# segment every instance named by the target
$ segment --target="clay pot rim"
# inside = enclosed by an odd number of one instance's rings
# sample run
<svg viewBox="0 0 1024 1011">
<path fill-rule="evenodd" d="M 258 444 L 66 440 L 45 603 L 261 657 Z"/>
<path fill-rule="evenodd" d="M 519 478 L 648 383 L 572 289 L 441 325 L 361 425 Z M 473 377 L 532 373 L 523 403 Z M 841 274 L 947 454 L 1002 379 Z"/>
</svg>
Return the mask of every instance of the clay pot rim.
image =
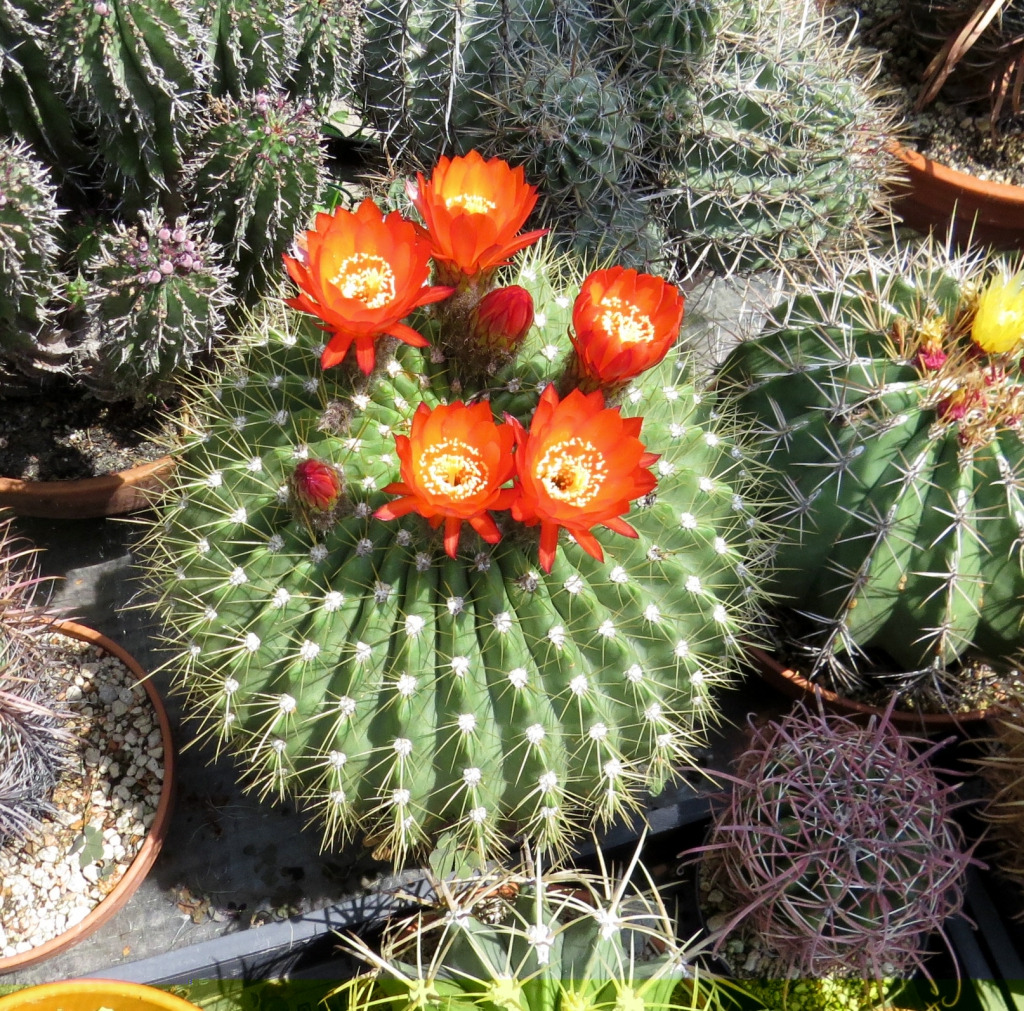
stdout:
<svg viewBox="0 0 1024 1011">
<path fill-rule="evenodd" d="M 124 906 L 144 880 L 160 852 L 169 826 L 173 803 L 175 779 L 175 751 L 169 718 L 160 696 L 148 675 L 134 657 L 118 644 L 92 628 L 67 620 L 57 620 L 48 626 L 50 630 L 96 645 L 123 662 L 143 686 L 156 712 L 164 750 L 164 778 L 155 817 L 141 847 L 122 877 L 108 895 L 98 903 L 82 921 L 48 941 L 19 955 L 0 957 L 0 975 L 32 966 L 68 949 L 99 928 Z"/>
<path fill-rule="evenodd" d="M 979 179 L 975 176 L 952 168 L 893 141 L 888 145 L 887 150 L 913 171 L 932 177 L 938 182 L 972 192 L 989 201 L 1017 205 L 1024 205 L 1024 186 Z"/>
<path fill-rule="evenodd" d="M 810 703 L 819 693 L 826 707 L 842 714 L 857 717 L 884 716 L 885 709 L 845 698 L 820 686 L 814 685 L 796 671 L 786 667 L 767 652 L 755 646 L 748 646 L 747 651 L 762 677 L 784 693 Z M 963 724 L 987 720 L 998 712 L 998 706 L 987 709 L 956 714 L 946 713 L 916 713 L 894 709 L 890 718 L 893 725 L 903 729 L 954 729 Z"/>
<path fill-rule="evenodd" d="M 52 518 L 87 519 L 133 511 L 144 506 L 142 500 L 150 490 L 149 485 L 156 485 L 174 467 L 174 456 L 166 455 L 155 460 L 107 475 L 69 480 L 26 480 L 18 478 L 0 477 L 0 499 L 19 515 Z M 112 508 L 105 506 L 122 490 L 135 491 L 141 500 L 116 505 Z M 128 495 L 133 501 L 136 495 Z"/>
<path fill-rule="evenodd" d="M 101 1000 L 114 996 L 126 998 L 138 1003 L 140 1007 L 158 1008 L 162 1011 L 196 1011 L 196 1006 L 178 996 L 148 985 L 117 980 L 91 979 L 77 979 L 31 986 L 0 998 L 0 1011 L 34 1011 L 37 1005 L 51 998 L 65 998 L 76 995 L 93 995 Z"/>
</svg>

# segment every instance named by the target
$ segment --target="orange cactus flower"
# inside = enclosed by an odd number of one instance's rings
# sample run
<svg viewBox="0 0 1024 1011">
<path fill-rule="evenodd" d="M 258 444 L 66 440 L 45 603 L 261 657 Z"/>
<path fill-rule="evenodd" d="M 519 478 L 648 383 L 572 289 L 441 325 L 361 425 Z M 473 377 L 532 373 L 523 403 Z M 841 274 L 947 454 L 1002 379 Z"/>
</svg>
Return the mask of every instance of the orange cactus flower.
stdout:
<svg viewBox="0 0 1024 1011">
<path fill-rule="evenodd" d="M 594 271 L 585 280 L 573 307 L 573 326 L 575 333 L 570 335 L 577 356 L 580 385 L 584 390 L 618 387 L 661 362 L 678 336 L 683 316 L 685 299 L 678 289 L 660 277 L 620 267 Z"/>
<path fill-rule="evenodd" d="M 517 434 L 516 469 L 520 495 L 512 505 L 512 517 L 527 525 L 541 525 L 539 560 L 544 571 L 550 572 L 556 554 L 559 527 L 564 527 L 587 553 L 603 562 L 603 550 L 590 530 L 599 523 L 627 537 L 637 537 L 636 531 L 620 517 L 629 510 L 631 501 L 652 491 L 658 482 L 649 469 L 659 455 L 648 453 L 639 438 L 642 418 L 622 418 L 618 408 L 606 408 L 601 391 L 585 394 L 575 389 L 560 402 L 555 386 L 548 385 L 541 396 L 528 434 L 514 418 L 508 419 Z"/>
<path fill-rule="evenodd" d="M 500 157 L 486 160 L 475 150 L 455 158 L 441 157 L 428 182 L 421 173 L 417 175 L 417 183 L 408 187 L 410 197 L 422 216 L 430 236 L 431 250 L 442 278 L 455 280 L 488 272 L 507 262 L 509 257 L 546 234 L 546 228 L 518 235 L 537 201 L 537 188 L 526 183 L 523 167 L 513 169 Z"/>
<path fill-rule="evenodd" d="M 487 401 L 467 406 L 459 401 L 431 409 L 421 402 L 413 418 L 411 436 L 395 436 L 402 480 L 388 485 L 383 491 L 403 496 L 378 509 L 375 514 L 378 519 L 389 520 L 414 512 L 424 516 L 436 529 L 444 521 L 444 544 L 449 557 L 456 557 L 462 523 L 467 520 L 487 543 L 498 543 L 501 535 L 488 511 L 508 509 L 517 493 L 515 489 L 501 487 L 512 478 L 514 469 L 513 447 L 514 433 L 508 425 L 496 425 Z"/>
<path fill-rule="evenodd" d="M 368 375 L 375 363 L 375 341 L 385 333 L 418 348 L 428 345 L 426 338 L 401 321 L 417 307 L 442 300 L 453 292 L 450 287 L 426 286 L 430 271 L 430 247 L 421 229 L 395 211 L 385 216 L 373 201 L 365 200 L 354 213 L 338 207 L 332 214 L 318 213 L 314 230 L 308 231 L 296 242 L 296 256 L 283 256 L 288 272 L 301 291 L 297 296 L 286 300 L 287 305 L 322 319 L 325 329 L 333 334 L 320 360 L 324 369 L 340 364 L 354 341 L 359 368 Z"/>
</svg>

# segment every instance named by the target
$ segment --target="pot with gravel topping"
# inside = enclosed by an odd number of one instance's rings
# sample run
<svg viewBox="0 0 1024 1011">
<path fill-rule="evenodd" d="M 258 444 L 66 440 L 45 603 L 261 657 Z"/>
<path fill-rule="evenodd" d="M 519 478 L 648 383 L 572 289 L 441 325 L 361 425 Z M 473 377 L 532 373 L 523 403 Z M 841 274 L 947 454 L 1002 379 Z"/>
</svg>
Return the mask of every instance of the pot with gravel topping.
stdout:
<svg viewBox="0 0 1024 1011">
<path fill-rule="evenodd" d="M 112 980 L 86 979 L 32 986 L 0 998 L 0 1011 L 196 1011 L 196 1006 L 174 994 L 146 985 Z"/>
<path fill-rule="evenodd" d="M 23 831 L 0 837 L 0 974 L 34 965 L 70 947 L 96 930 L 126 904 L 154 863 L 168 830 L 174 791 L 174 751 L 169 720 L 156 688 L 136 660 L 116 643 L 94 630 L 70 621 L 57 621 L 33 637 L 46 660 L 41 669 L 64 740 L 65 752 L 47 800 Z"/>
</svg>

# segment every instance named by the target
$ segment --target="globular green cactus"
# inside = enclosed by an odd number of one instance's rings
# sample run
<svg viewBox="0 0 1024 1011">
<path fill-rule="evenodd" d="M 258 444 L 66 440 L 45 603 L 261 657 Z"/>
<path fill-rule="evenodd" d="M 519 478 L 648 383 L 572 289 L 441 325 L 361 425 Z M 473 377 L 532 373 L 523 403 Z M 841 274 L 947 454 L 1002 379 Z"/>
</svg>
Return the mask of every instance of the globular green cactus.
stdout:
<svg viewBox="0 0 1024 1011">
<path fill-rule="evenodd" d="M 610 262 L 638 269 L 648 269 L 667 260 L 667 237 L 663 224 L 652 217 L 649 203 L 627 189 L 617 192 L 608 189 L 586 203 L 574 218 L 558 222 L 554 235 L 556 243 L 597 264 Z"/>
<path fill-rule="evenodd" d="M 681 67 L 698 63 L 713 47 L 723 10 L 729 8 L 719 0 L 671 0 L 670 4 L 650 0 L 600 0 L 595 5 L 596 13 L 609 27 L 614 44 L 613 52 L 621 59 L 659 75 L 666 73 L 678 74 Z"/>
<path fill-rule="evenodd" d="M 323 119 L 308 100 L 293 102 L 284 95 L 259 92 L 241 101 L 216 102 L 211 114 L 211 124 L 198 140 L 196 153 L 188 168 L 188 190 L 200 213 L 212 222 L 214 239 L 225 248 L 237 272 L 237 289 L 251 301 L 279 275 L 281 254 L 290 246 L 295 236 L 307 223 L 307 216 L 320 199 L 326 182 L 325 157 L 319 128 Z"/>
<path fill-rule="evenodd" d="M 645 890 L 629 880 L 635 861 L 619 876 L 579 872 L 547 872 L 492 874 L 473 879 L 436 881 L 436 904 L 390 925 L 378 951 L 358 939 L 346 939 L 346 945 L 375 970 L 344 986 L 354 1011 L 409 1011 L 429 1005 L 469 1008 L 503 1008 L 509 1011 L 644 1011 L 711 1011 L 726 1004 L 715 978 L 698 973 L 686 944 L 678 939 L 672 918 L 654 889 Z"/>
<path fill-rule="evenodd" d="M 877 980 L 839 975 L 828 975 L 820 977 L 785 979 L 750 979 L 738 984 L 743 992 L 754 998 L 768 1011 L 884 1011 L 895 1008 L 894 998 L 902 992 L 904 985 L 893 979 Z"/>
<path fill-rule="evenodd" d="M 295 98 L 311 98 L 319 108 L 328 109 L 334 100 L 351 101 L 353 65 L 359 44 L 360 21 L 357 4 L 350 0 L 309 0 L 295 4 L 292 29 L 296 42 L 294 65 L 286 85 L 288 91 Z"/>
<path fill-rule="evenodd" d="M 657 453 L 658 488 L 628 514 L 638 539 L 599 533 L 606 560 L 598 562 L 573 542 L 564 544 L 548 576 L 537 563 L 537 535 L 504 519 L 505 537 L 493 548 L 468 532 L 455 559 L 442 552 L 441 536 L 415 515 L 383 523 L 371 517 L 387 499 L 381 490 L 398 476 L 395 435 L 406 431 L 419 404 L 435 405 L 459 398 L 441 349 L 402 346 L 360 387 L 338 370 L 320 371 L 320 330 L 270 308 L 233 373 L 212 378 L 197 394 L 199 436 L 187 448 L 149 541 L 147 569 L 177 651 L 177 666 L 204 735 L 241 757 L 261 795 L 297 797 L 324 822 L 326 842 L 357 834 L 399 860 L 447 828 L 482 853 L 499 853 L 510 837 L 524 832 L 546 846 L 563 847 L 574 829 L 609 821 L 673 779 L 701 725 L 715 715 L 708 688 L 729 678 L 758 593 L 758 529 L 745 495 L 754 478 L 731 426 L 690 383 L 675 352 L 623 394 L 626 412 L 643 411 L 643 442 Z M 559 375 L 574 292 L 549 254 L 529 257 L 510 278 L 532 292 L 536 326 L 513 371 L 498 374 L 488 392 L 493 411 L 529 420 L 541 388 Z M 335 527 L 320 534 L 291 492 L 296 464 L 308 458 L 342 469 L 346 494 Z M 436 344 L 439 319 L 423 314 L 413 321 Z"/>
<path fill-rule="evenodd" d="M 0 0 L 0 137 L 21 137 L 31 143 L 37 155 L 45 160 L 52 170 L 62 175 L 83 166 L 85 154 L 78 140 L 75 123 L 52 78 L 52 62 L 48 48 L 49 36 L 45 18 L 48 7 L 42 4 Z"/>
<path fill-rule="evenodd" d="M 96 395 L 112 400 L 134 398 L 139 404 L 170 391 L 199 355 L 211 350 L 224 325 L 224 309 L 228 302 L 230 271 L 219 265 L 219 249 L 206 238 L 206 228 L 193 226 L 183 217 L 172 223 L 153 212 L 143 213 L 139 226 L 121 227 L 100 239 L 100 252 L 86 264 L 86 336 L 76 353 L 84 382 Z"/>
<path fill-rule="evenodd" d="M 1019 429 L 1024 403 L 1019 364 L 1024 308 L 1013 287 L 997 281 L 1007 266 L 952 254 L 931 242 L 918 250 L 899 248 L 889 257 L 870 255 L 821 265 L 819 278 L 801 285 L 771 314 L 767 333 L 736 348 L 725 364 L 718 386 L 761 430 L 762 447 L 783 504 L 777 511 L 791 531 L 778 550 L 773 588 L 790 610 L 787 622 L 801 649 L 810 652 L 811 674 L 846 690 L 873 683 L 870 672 L 900 673 L 909 704 L 927 687 L 934 704 L 946 698 L 956 708 L 957 662 L 979 654 L 990 660 L 1009 657 L 1019 649 L 1024 608 L 1024 571 L 1019 550 L 1024 510 L 1024 452 Z M 1008 339 L 1001 345 L 992 344 L 993 310 L 979 311 L 979 288 L 994 275 L 993 290 Z"/>
<path fill-rule="evenodd" d="M 195 124 L 199 94 L 205 89 L 207 68 L 198 56 L 206 43 L 191 5 L 176 0 L 61 0 L 50 15 L 51 51 L 55 64 L 53 70 L 73 97 L 75 109 L 94 131 L 105 162 L 108 183 L 124 192 L 130 207 L 148 203 L 159 192 L 173 191 L 178 181 L 189 128 Z"/>
<path fill-rule="evenodd" d="M 824 18 L 813 16 L 805 26 L 786 17 L 748 33 L 724 32 L 712 57 L 692 78 L 691 115 L 684 123 L 677 150 L 666 161 L 664 213 L 683 248 L 686 263 L 724 271 L 757 269 L 828 246 L 848 244 L 882 199 L 880 185 L 891 162 L 882 145 L 892 121 L 870 83 L 877 69 L 848 41 L 841 41 Z"/>
<path fill-rule="evenodd" d="M 213 67 L 212 93 L 219 97 L 230 97 L 240 101 L 256 91 L 265 90 L 273 91 L 281 88 L 292 67 L 290 27 L 291 14 L 286 10 L 284 0 L 199 0 L 198 7 L 200 15 L 210 34 L 210 62 Z"/>
<path fill-rule="evenodd" d="M 45 167 L 34 158 L 26 144 L 0 139 L 0 353 L 8 357 L 20 358 L 32 354 L 39 326 L 50 316 L 49 304 L 60 284 L 58 240 L 62 210 L 58 209 L 55 190 Z"/>
</svg>

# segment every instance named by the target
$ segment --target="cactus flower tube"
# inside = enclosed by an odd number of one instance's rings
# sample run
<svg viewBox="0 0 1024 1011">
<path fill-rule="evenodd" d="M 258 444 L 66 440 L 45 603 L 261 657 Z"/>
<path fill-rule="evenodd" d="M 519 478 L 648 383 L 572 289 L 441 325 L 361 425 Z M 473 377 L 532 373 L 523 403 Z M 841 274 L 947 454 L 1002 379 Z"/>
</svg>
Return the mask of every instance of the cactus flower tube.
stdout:
<svg viewBox="0 0 1024 1011">
<path fill-rule="evenodd" d="M 983 351 L 990 354 L 999 354 L 1011 352 L 1024 340 L 1024 270 L 1010 277 L 1004 274 L 994 277 L 980 295 L 971 332 L 972 341 Z"/>
<path fill-rule="evenodd" d="M 571 367 L 583 392 L 618 388 L 648 369 L 661 362 L 678 337 L 683 316 L 685 299 L 676 287 L 659 277 L 619 267 L 592 272 L 584 282 L 573 307 L 573 326 L 576 336 L 571 336 L 576 358 L 575 368 Z"/>
<path fill-rule="evenodd" d="M 430 236 L 431 252 L 437 264 L 440 277 L 453 284 L 461 279 L 491 274 L 514 254 L 530 245 L 546 233 L 545 229 L 519 234 L 537 200 L 536 187 L 526 183 L 523 167 L 513 169 L 501 158 L 485 160 L 476 150 L 452 160 L 442 156 L 428 181 L 419 173 L 416 185 L 408 187 L 410 197 L 423 218 Z"/>
<path fill-rule="evenodd" d="M 659 458 L 647 452 L 639 439 L 642 418 L 622 418 L 617 408 L 606 408 L 600 391 L 587 395 L 575 390 L 560 401 L 554 386 L 548 386 L 541 396 L 528 433 L 512 418 L 509 422 L 517 428 L 516 468 L 521 495 L 512 505 L 513 518 L 529 525 L 541 524 L 539 562 L 546 573 L 552 570 L 560 526 L 572 534 L 583 550 L 599 561 L 603 561 L 603 550 L 591 531 L 598 523 L 628 537 L 637 537 L 636 531 L 620 517 L 629 510 L 631 501 L 652 491 L 658 481 L 647 468 Z"/>
<path fill-rule="evenodd" d="M 421 402 L 413 418 L 411 436 L 395 435 L 396 447 L 401 463 L 402 481 L 389 484 L 383 491 L 404 496 L 379 508 L 374 516 L 389 521 L 414 512 L 426 517 L 434 528 L 444 523 L 444 541 L 447 555 L 456 558 L 462 523 L 467 521 L 487 543 L 497 543 L 501 536 L 488 510 L 509 508 L 517 493 L 514 488 L 502 488 L 512 477 L 514 466 L 512 451 L 514 435 L 512 427 L 495 425 L 488 402 L 481 402 L 468 407 L 461 402 L 431 408 Z"/>
<path fill-rule="evenodd" d="M 430 250 L 419 229 L 396 212 L 385 216 L 373 201 L 366 199 L 354 213 L 338 207 L 333 214 L 317 214 L 315 230 L 307 231 L 298 244 L 298 256 L 283 256 L 290 276 L 300 288 L 300 294 L 285 301 L 287 305 L 320 318 L 332 335 L 320 361 L 324 369 L 340 364 L 354 342 L 359 368 L 368 375 L 375 365 L 375 341 L 385 334 L 418 348 L 428 343 L 420 333 L 401 321 L 416 308 L 442 300 L 452 294 L 449 287 L 428 286 Z"/>
</svg>

